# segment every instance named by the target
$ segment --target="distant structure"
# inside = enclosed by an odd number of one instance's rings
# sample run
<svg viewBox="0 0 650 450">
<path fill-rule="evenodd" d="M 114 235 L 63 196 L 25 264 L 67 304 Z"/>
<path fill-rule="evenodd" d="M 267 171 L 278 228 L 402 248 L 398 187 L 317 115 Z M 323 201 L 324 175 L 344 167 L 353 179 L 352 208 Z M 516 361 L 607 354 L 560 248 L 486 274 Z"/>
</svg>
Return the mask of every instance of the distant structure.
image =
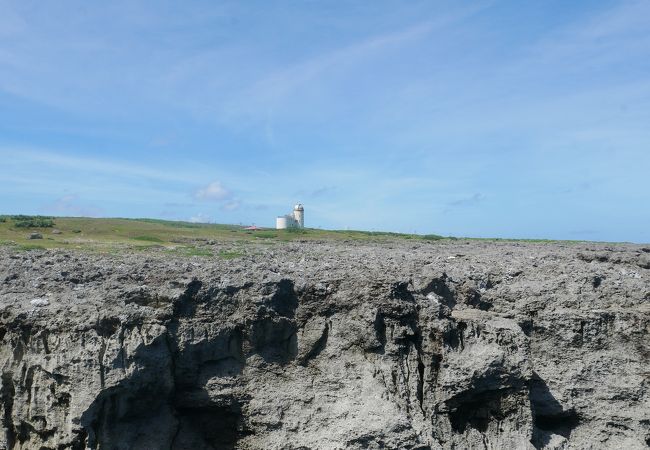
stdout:
<svg viewBox="0 0 650 450">
<path fill-rule="evenodd" d="M 304 208 L 302 204 L 299 203 L 295 205 L 292 213 L 276 217 L 276 229 L 299 228 L 304 228 Z"/>
</svg>

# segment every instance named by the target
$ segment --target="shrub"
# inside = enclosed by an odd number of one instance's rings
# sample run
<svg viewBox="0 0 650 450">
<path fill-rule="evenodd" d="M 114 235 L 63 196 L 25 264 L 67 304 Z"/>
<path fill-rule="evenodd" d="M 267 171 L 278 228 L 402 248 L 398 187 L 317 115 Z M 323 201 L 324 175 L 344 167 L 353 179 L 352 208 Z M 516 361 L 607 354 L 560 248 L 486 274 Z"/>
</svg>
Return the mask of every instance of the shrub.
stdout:
<svg viewBox="0 0 650 450">
<path fill-rule="evenodd" d="M 37 216 L 16 215 L 10 217 L 14 222 L 14 226 L 18 228 L 48 228 L 54 226 L 54 221 L 52 217 Z"/>
<path fill-rule="evenodd" d="M 422 235 L 422 239 L 427 240 L 439 240 L 444 239 L 443 236 L 432 234 Z"/>
<path fill-rule="evenodd" d="M 7 218 L 4 216 L 0 216 L 0 223 L 3 223 L 7 221 Z"/>
</svg>

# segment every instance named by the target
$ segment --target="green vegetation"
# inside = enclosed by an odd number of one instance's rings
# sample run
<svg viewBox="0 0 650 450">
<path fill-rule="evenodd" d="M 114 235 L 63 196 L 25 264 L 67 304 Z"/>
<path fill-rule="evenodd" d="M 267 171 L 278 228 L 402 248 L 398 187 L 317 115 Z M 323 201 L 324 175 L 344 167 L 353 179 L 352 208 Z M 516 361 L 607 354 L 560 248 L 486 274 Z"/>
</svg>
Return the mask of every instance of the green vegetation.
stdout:
<svg viewBox="0 0 650 450">
<path fill-rule="evenodd" d="M 243 253 L 236 251 L 232 251 L 223 250 L 219 251 L 218 256 L 224 259 L 228 260 L 240 257 L 245 255 Z"/>
<path fill-rule="evenodd" d="M 54 226 L 54 221 L 52 217 L 37 216 L 15 215 L 10 217 L 11 218 L 16 228 L 49 228 Z"/>
<path fill-rule="evenodd" d="M 21 244 L 15 247 L 15 248 L 20 251 L 44 250 L 46 247 L 36 244 Z"/>
<path fill-rule="evenodd" d="M 273 239 L 277 237 L 278 233 L 273 232 L 269 231 L 254 231 L 256 232 L 251 231 L 247 233 L 253 235 L 253 237 L 263 239 Z"/>
<path fill-rule="evenodd" d="M 291 227 L 290 227 L 286 229 L 285 232 L 291 234 L 306 234 L 307 232 L 307 230 L 303 228 Z"/>
<path fill-rule="evenodd" d="M 313 241 L 380 241 L 396 239 L 407 239 L 424 241 L 434 241 L 430 236 L 371 231 L 302 229 L 284 230 L 267 229 L 252 231 L 236 225 L 208 224 L 200 224 L 150 219 L 129 219 L 53 218 L 33 216 L 1 216 L 7 219 L 0 222 L 0 245 L 8 245 L 27 250 L 42 248 L 59 248 L 74 249 L 113 254 L 123 252 L 136 251 L 164 252 L 181 256 L 215 257 L 227 260 L 245 255 L 236 249 L 237 245 L 257 243 L 262 244 L 280 244 L 291 240 Z M 37 243 L 29 239 L 29 228 L 37 228 L 45 238 Z M 230 243 L 235 249 L 226 247 L 227 251 L 214 251 L 211 242 Z M 57 231 L 53 233 L 46 230 L 55 222 Z M 16 222 L 26 224 L 23 226 L 16 226 Z"/>
<path fill-rule="evenodd" d="M 132 239 L 142 241 L 152 242 L 159 243 L 164 243 L 164 240 L 154 236 L 149 236 L 145 235 L 143 236 L 137 236 L 132 238 Z"/>
<path fill-rule="evenodd" d="M 214 254 L 211 250 L 202 248 L 190 247 L 184 247 L 180 253 L 181 254 L 185 256 L 211 257 L 215 256 L 214 255 Z"/>
<path fill-rule="evenodd" d="M 200 224 L 150 219 L 123 219 L 55 218 L 35 216 L 0 216 L 0 245 L 13 247 L 19 250 L 32 250 L 54 248 L 62 248 L 114 254 L 122 252 L 154 252 L 193 257 L 217 258 L 227 260 L 241 257 L 255 251 L 255 247 L 245 250 L 237 247 L 247 244 L 259 244 L 280 245 L 284 242 L 296 240 L 303 241 L 380 242 L 395 240 L 407 240 L 435 245 L 453 238 L 430 234 L 422 235 L 377 231 L 345 230 L 295 229 L 282 230 L 268 229 L 252 231 L 236 225 Z M 44 238 L 37 243 L 29 239 L 29 228 L 37 228 Z M 524 241 L 545 243 L 551 241 L 530 239 Z M 56 222 L 56 232 L 47 231 Z M 215 251 L 214 246 L 217 242 L 223 250 Z"/>
</svg>

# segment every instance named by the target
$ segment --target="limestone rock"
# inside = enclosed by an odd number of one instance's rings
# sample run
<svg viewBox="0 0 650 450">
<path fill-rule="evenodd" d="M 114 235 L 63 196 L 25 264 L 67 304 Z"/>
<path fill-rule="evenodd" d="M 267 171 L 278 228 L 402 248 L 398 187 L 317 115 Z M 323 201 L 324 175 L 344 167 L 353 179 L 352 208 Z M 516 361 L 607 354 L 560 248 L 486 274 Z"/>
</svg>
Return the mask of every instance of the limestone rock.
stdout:
<svg viewBox="0 0 650 450">
<path fill-rule="evenodd" d="M 232 260 L 172 257 L 163 254 L 103 255 L 57 250 L 24 253 L 0 247 L 0 449 L 392 449 L 521 449 L 646 448 L 650 442 L 650 344 L 650 274 L 645 247 L 626 245 L 453 242 L 418 243 L 397 241 L 373 244 L 301 242 L 272 246 L 250 244 L 242 258 Z"/>
</svg>

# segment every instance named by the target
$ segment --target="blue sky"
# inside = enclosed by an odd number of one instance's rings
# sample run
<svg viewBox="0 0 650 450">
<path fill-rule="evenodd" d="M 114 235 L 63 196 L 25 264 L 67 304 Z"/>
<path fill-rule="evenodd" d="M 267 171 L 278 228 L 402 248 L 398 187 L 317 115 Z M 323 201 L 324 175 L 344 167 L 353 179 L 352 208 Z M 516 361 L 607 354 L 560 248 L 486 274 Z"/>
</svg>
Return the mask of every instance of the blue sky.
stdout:
<svg viewBox="0 0 650 450">
<path fill-rule="evenodd" d="M 110 1 L 0 1 L 0 212 L 111 217 L 150 217 L 273 226 L 275 215 L 286 213 L 297 200 L 305 204 L 306 226 L 446 234 L 458 236 L 575 239 L 650 242 L 650 1 L 473 1 L 290 1 Z"/>
</svg>

